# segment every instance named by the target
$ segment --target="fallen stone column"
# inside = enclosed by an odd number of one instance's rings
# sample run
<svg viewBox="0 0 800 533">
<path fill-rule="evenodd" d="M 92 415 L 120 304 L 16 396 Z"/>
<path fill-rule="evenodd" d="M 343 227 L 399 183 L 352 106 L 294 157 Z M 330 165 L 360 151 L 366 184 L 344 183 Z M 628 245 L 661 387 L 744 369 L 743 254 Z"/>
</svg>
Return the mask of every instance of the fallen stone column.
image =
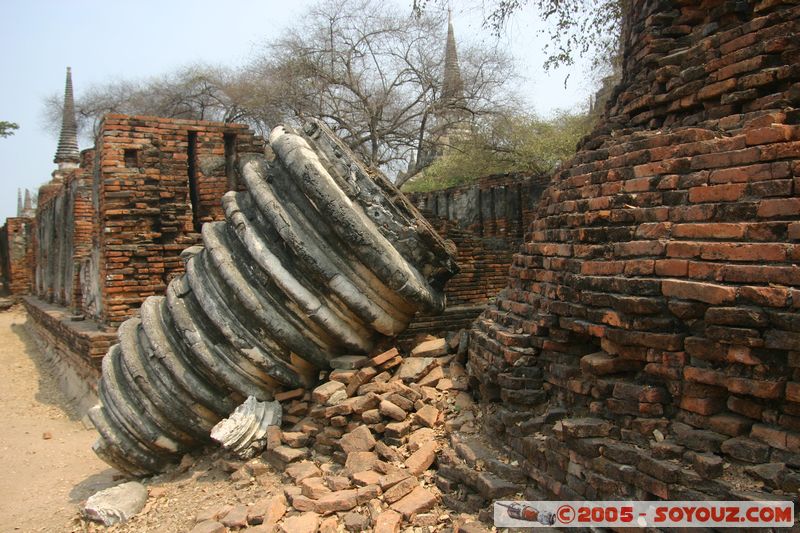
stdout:
<svg viewBox="0 0 800 533">
<path fill-rule="evenodd" d="M 275 160 L 253 155 L 240 161 L 240 172 L 248 192 L 228 192 L 222 199 L 227 220 L 203 225 L 203 246 L 185 251 L 187 273 L 171 282 L 164 297 L 149 297 L 141 307 L 140 316 L 125 321 L 118 330 L 119 341 L 104 358 L 99 393 L 101 402 L 89 412 L 100 437 L 93 447 L 101 459 L 135 477 L 158 472 L 189 450 L 208 440 L 211 428 L 249 396 L 269 401 L 275 391 L 313 384 L 319 368 L 328 368 L 328 360 L 344 353 L 368 353 L 380 337 L 400 334 L 417 311 L 435 312 L 444 310 L 443 286 L 458 270 L 452 251 L 386 177 L 369 171 L 322 123 L 312 123 L 302 137 L 278 126 L 269 137 Z"/>
</svg>

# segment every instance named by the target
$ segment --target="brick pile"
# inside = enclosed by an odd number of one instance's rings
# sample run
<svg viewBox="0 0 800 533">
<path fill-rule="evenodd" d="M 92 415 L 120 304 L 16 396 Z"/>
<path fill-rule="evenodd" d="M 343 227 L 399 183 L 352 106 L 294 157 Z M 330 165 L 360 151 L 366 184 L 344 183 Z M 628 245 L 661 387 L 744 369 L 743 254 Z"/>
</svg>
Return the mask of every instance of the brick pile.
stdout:
<svg viewBox="0 0 800 533">
<path fill-rule="evenodd" d="M 468 468 L 459 454 L 475 459 L 477 453 L 496 454 L 461 442 L 477 432 L 472 399 L 467 393 L 466 369 L 458 362 L 458 339 L 428 338 L 404 357 L 394 348 L 372 357 L 346 356 L 334 359 L 328 379 L 312 390 L 299 389 L 282 392 L 274 397 L 284 405 L 283 427 L 269 426 L 265 454 L 246 463 L 233 463 L 232 480 L 245 483 L 271 471 L 267 465 L 284 474 L 286 482 L 278 493 L 258 503 L 211 510 L 198 516 L 195 531 L 238 529 L 256 525 L 247 531 L 342 531 L 400 531 L 401 527 L 453 525 L 451 513 L 442 507 L 442 499 L 457 498 L 448 479 L 430 470 L 447 463 L 452 471 Z M 523 488 L 484 472 L 477 472 L 486 491 L 522 493 Z M 476 522 L 464 531 L 487 531 Z M 453 438 L 459 447 L 457 453 L 449 443 Z M 454 433 L 462 429 L 468 433 Z"/>
<path fill-rule="evenodd" d="M 800 462 L 800 128 L 800 42 L 800 7 L 781 1 L 680 3 L 640 0 L 633 2 L 626 34 L 623 77 L 603 121 L 542 197 L 530 235 L 513 262 L 508 285 L 471 331 L 468 366 L 485 399 L 503 402 L 490 408 L 488 431 L 501 436 L 525 459 L 524 469 L 539 489 L 560 498 L 760 499 L 770 492 L 796 499 Z"/>
</svg>

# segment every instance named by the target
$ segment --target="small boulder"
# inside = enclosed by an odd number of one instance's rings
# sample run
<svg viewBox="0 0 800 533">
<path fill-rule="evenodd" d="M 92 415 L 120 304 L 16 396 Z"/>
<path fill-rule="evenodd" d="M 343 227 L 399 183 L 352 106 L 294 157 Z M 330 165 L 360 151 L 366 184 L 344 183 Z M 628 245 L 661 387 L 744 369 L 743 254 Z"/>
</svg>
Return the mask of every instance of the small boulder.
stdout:
<svg viewBox="0 0 800 533">
<path fill-rule="evenodd" d="M 148 497 L 148 492 L 145 486 L 138 482 L 128 482 L 98 492 L 89 498 L 84 506 L 83 513 L 88 519 L 102 523 L 106 526 L 124 522 L 139 512 L 144 506 Z"/>
</svg>

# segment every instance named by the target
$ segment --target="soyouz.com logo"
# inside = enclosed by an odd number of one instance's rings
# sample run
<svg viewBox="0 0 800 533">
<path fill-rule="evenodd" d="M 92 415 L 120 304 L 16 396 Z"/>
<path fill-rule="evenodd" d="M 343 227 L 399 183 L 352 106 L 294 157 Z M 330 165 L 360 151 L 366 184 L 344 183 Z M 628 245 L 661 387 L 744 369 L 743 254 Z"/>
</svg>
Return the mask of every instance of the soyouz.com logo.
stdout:
<svg viewBox="0 0 800 533">
<path fill-rule="evenodd" d="M 792 527 L 794 523 L 794 507 L 791 501 L 572 501 L 496 501 L 494 505 L 494 526 L 499 527 L 716 527 L 742 528 L 747 527 Z"/>
</svg>

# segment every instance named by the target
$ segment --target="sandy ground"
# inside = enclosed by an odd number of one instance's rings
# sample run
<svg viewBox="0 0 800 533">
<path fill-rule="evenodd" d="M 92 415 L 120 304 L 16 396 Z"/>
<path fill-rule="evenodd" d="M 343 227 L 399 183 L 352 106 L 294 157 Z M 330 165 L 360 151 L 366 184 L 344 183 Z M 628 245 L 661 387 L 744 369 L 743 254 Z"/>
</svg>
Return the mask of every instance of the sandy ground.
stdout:
<svg viewBox="0 0 800 533">
<path fill-rule="evenodd" d="M 90 449 L 97 433 L 86 428 L 59 390 L 42 355 L 23 327 L 27 315 L 19 308 L 0 313 L 0 419 L 3 425 L 0 435 L 0 531 L 63 531 L 72 529 L 71 524 L 81 529 L 76 520 L 78 504 L 96 491 L 113 484 L 114 471 L 98 459 Z"/>
</svg>

